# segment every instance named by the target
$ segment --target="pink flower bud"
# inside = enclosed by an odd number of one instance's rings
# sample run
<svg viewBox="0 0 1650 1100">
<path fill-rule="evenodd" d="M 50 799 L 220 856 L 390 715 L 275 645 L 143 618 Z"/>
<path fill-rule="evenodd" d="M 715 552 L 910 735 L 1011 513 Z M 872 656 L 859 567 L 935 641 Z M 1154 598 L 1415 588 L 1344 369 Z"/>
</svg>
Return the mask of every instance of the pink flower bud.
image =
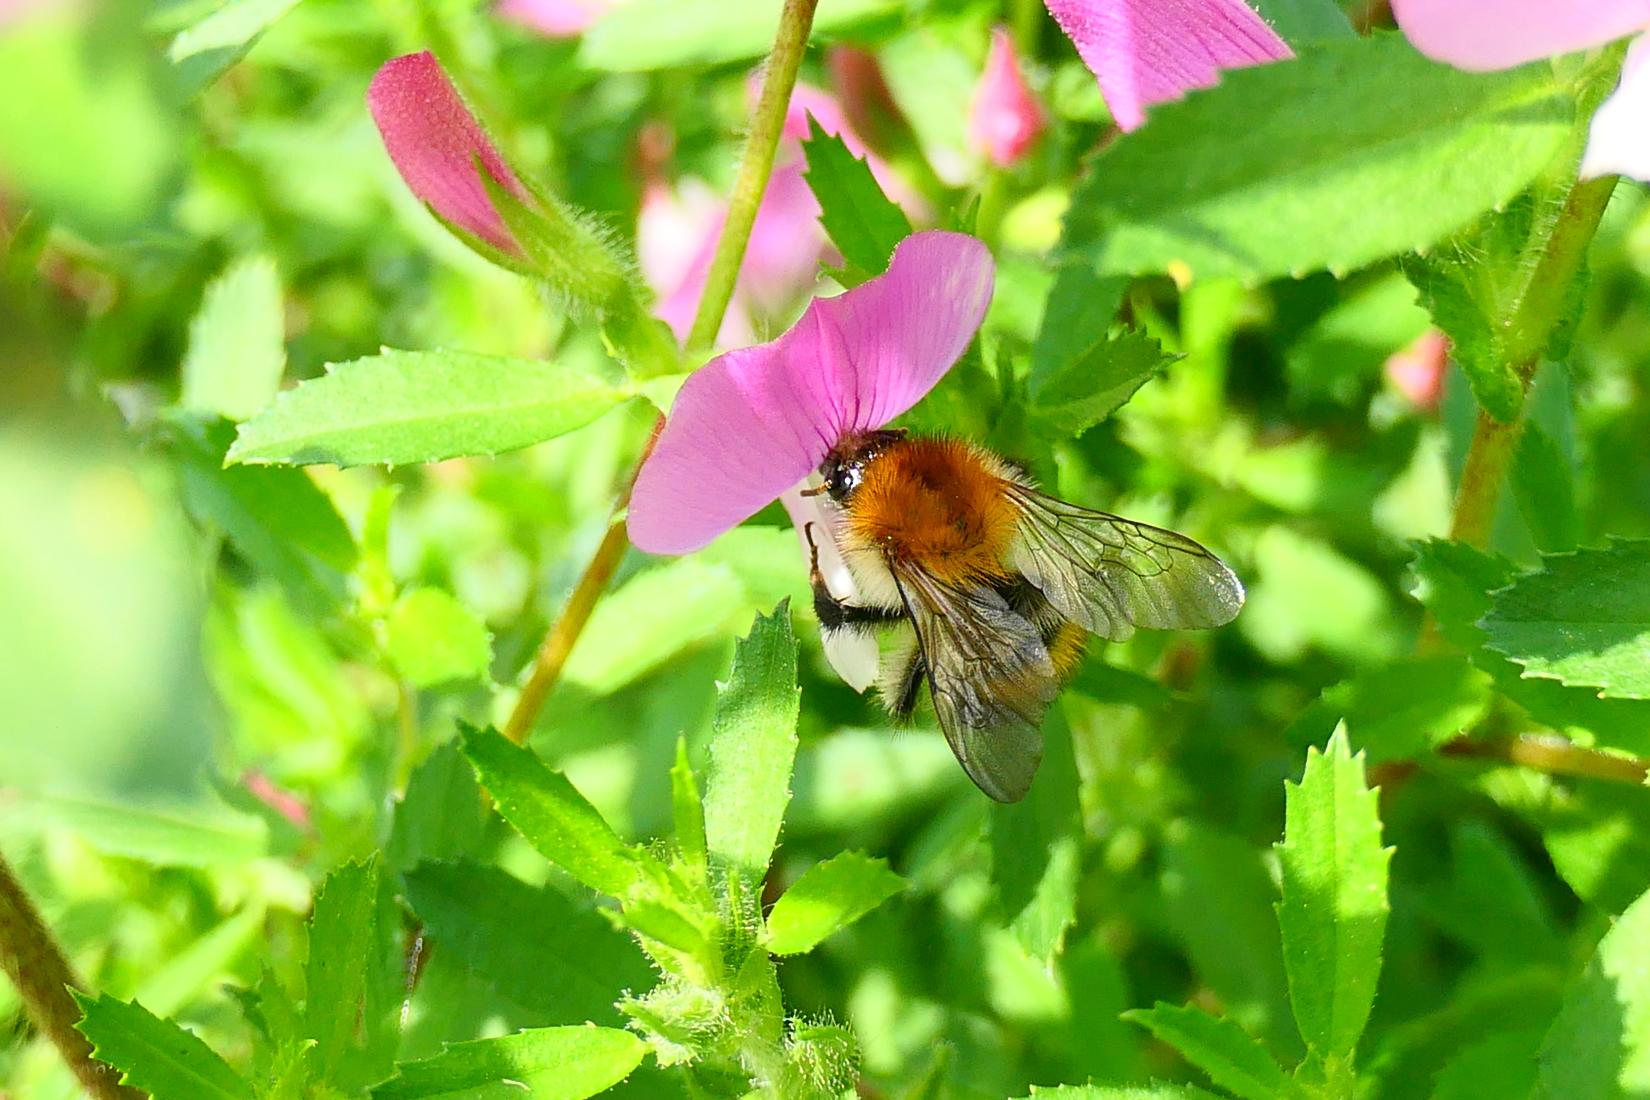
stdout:
<svg viewBox="0 0 1650 1100">
<path fill-rule="evenodd" d="M 551 38 L 568 38 L 580 35 L 601 19 L 619 0 L 500 0 L 495 10 L 499 17 Z"/>
<path fill-rule="evenodd" d="M 1006 28 L 998 27 L 992 31 L 992 41 L 985 68 L 975 89 L 969 115 L 969 138 L 974 147 L 1001 168 L 1018 162 L 1035 143 L 1045 128 L 1045 116 L 1022 76 L 1011 36 Z"/>
<path fill-rule="evenodd" d="M 525 253 L 492 204 L 477 168 L 478 160 L 495 182 L 526 202 L 532 201 L 528 192 L 512 173 L 433 55 L 427 51 L 390 59 L 376 73 L 368 90 L 368 106 L 391 158 L 409 189 L 447 223 L 510 255 L 520 257 Z"/>
<path fill-rule="evenodd" d="M 1415 407 L 1429 411 L 1437 407 L 1441 397 L 1448 359 L 1448 341 L 1444 334 L 1435 328 L 1430 328 L 1407 347 L 1389 357 L 1385 364 L 1385 373 L 1392 385 Z"/>
</svg>

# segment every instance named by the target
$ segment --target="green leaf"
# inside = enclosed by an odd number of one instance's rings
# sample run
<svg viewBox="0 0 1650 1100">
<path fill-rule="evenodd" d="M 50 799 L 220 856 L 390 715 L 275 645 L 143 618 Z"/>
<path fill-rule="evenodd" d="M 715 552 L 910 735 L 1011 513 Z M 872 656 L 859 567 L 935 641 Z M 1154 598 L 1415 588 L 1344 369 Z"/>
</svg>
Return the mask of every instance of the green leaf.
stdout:
<svg viewBox="0 0 1650 1100">
<path fill-rule="evenodd" d="M 1566 685 L 1595 688 L 1603 698 L 1650 699 L 1650 540 L 1611 539 L 1608 549 L 1543 556 L 1541 572 L 1527 574 L 1493 595 L 1490 611 L 1479 623 L 1488 637 L 1487 646 L 1523 667 L 1525 676 L 1558 680 Z"/>
<path fill-rule="evenodd" d="M 1535 274 L 1555 232 L 1565 223 L 1562 215 L 1571 181 L 1566 177 L 1556 184 L 1549 180 L 1500 209 L 1485 214 L 1477 223 L 1446 241 L 1425 256 L 1405 257 L 1402 266 L 1436 325 L 1449 336 L 1451 357 L 1461 366 L 1480 405 L 1499 421 L 1512 422 L 1523 406 L 1526 380 L 1519 371 L 1533 369 L 1534 363 L 1521 362 L 1544 350 L 1511 343 L 1529 339 L 1510 322 L 1524 307 Z M 1556 331 L 1545 335 L 1550 353 L 1561 355 L 1581 306 L 1585 279 L 1573 279 L 1565 288 Z"/>
<path fill-rule="evenodd" d="M 76 1026 L 92 1044 L 95 1057 L 121 1071 L 121 1080 L 150 1094 L 156 1100 L 246 1100 L 254 1090 L 225 1061 L 195 1035 L 172 1021 L 160 1019 L 136 1002 L 123 1002 L 106 995 L 96 997 L 74 994 L 84 1016 Z"/>
<path fill-rule="evenodd" d="M 175 63 L 204 52 L 246 46 L 297 5 L 300 0 L 230 0 L 203 19 L 176 35 L 168 50 L 168 57 Z"/>
<path fill-rule="evenodd" d="M 1536 1053 L 1542 1039 L 1539 1032 L 1519 1030 L 1504 1034 L 1498 1034 L 1462 1048 L 1438 1073 L 1430 1100 L 1482 1100 L 1489 1097 L 1530 1097 L 1536 1082 L 1537 1067 Z"/>
<path fill-rule="evenodd" d="M 750 597 L 732 569 L 695 558 L 676 559 L 632 577 L 607 596 L 597 606 L 564 670 L 564 679 L 599 695 L 609 694 L 627 686 L 690 647 L 713 638 L 729 636 L 753 609 Z"/>
<path fill-rule="evenodd" d="M 1296 48 L 1315 42 L 1356 37 L 1356 32 L 1339 5 L 1332 0 L 1254 0 L 1253 6 L 1281 37 Z"/>
<path fill-rule="evenodd" d="M 386 653 L 398 673 L 416 687 L 426 687 L 457 680 L 487 680 L 492 657 L 489 633 L 481 619 L 446 591 L 434 588 L 418 588 L 401 593 L 386 621 Z"/>
<path fill-rule="evenodd" d="M 1012 920 L 1010 930 L 1028 955 L 1049 965 L 1063 949 L 1067 932 L 1076 920 L 1077 893 L 1080 875 L 1079 847 L 1076 835 L 1056 837 L 1050 848 L 1048 860 L 1031 898 Z"/>
<path fill-rule="evenodd" d="M 1052 1087 L 1032 1086 L 1029 1097 L 1020 1100 L 1220 1100 L 1216 1095 L 1194 1086 L 1154 1082 L 1144 1086 L 1086 1085 L 1064 1085 Z"/>
<path fill-rule="evenodd" d="M 767 946 L 774 955 L 803 954 L 840 929 L 852 923 L 906 887 L 905 881 L 889 869 L 885 861 L 856 851 L 844 851 L 808 869 L 774 904 L 767 918 Z"/>
<path fill-rule="evenodd" d="M 584 35 L 579 54 L 580 63 L 590 68 L 614 71 L 642 71 L 698 64 L 714 64 L 758 57 L 771 48 L 781 9 L 769 5 L 728 3 L 723 0 L 634 0 L 610 11 Z M 815 36 L 832 34 L 877 17 L 899 12 L 896 0 L 834 0 L 820 6 L 812 27 Z"/>
<path fill-rule="evenodd" d="M 1176 269 L 1201 280 L 1226 274 L 1254 281 L 1326 268 L 1344 272 L 1405 251 L 1425 248 L 1512 198 L 1552 160 L 1566 138 L 1575 107 L 1545 63 L 1494 74 L 1468 73 L 1424 59 L 1397 33 L 1313 46 L 1294 60 L 1224 72 L 1218 86 L 1152 109 L 1150 124 L 1120 138 L 1099 156 L 1074 196 L 1063 240 L 1067 255 L 1085 257 L 1103 274 L 1142 274 Z"/>
<path fill-rule="evenodd" d="M 272 405 L 242 425 L 225 461 L 248 464 L 412 464 L 469 455 L 490 455 L 540 442 L 581 428 L 629 397 L 624 390 L 593 376 L 547 362 L 450 351 L 385 351 L 378 355 L 332 366 L 327 374 L 280 394 Z"/>
<path fill-rule="evenodd" d="M 1650 886 L 1650 802 L 1642 789 L 1606 781 L 1575 781 L 1569 789 L 1549 788 L 1547 801 L 1532 814 L 1555 870 L 1578 897 L 1607 913 L 1619 913 Z"/>
<path fill-rule="evenodd" d="M 509 1036 L 450 1044 L 434 1058 L 402 1064 L 396 1077 L 372 1090 L 373 1100 L 508 1100 L 529 1095 L 538 1100 L 578 1100 L 598 1094 L 625 1079 L 641 1062 L 648 1049 L 645 1041 L 629 1032 L 612 1028 L 571 1026 L 525 1030 Z"/>
<path fill-rule="evenodd" d="M 63 829 L 103 854 L 141 861 L 157 867 L 212 867 L 241 865 L 270 854 L 269 829 L 261 819 L 235 811 L 215 800 L 209 802 L 141 805 L 48 796 L 27 801 L 30 823 Z"/>
<path fill-rule="evenodd" d="M 1097 343 L 1040 381 L 1033 374 L 1030 393 L 1032 411 L 1062 432 L 1079 435 L 1126 403 L 1142 385 L 1179 357 L 1166 353 L 1156 339 L 1138 331 L 1127 331 Z"/>
<path fill-rule="evenodd" d="M 209 285 L 201 307 L 191 323 L 189 348 L 182 366 L 181 406 L 190 410 L 240 420 L 256 414 L 275 397 L 285 367 L 284 324 L 281 288 L 274 262 L 266 256 L 253 256 L 237 261 Z"/>
<path fill-rule="evenodd" d="M 386 853 L 394 867 L 409 869 L 423 861 L 452 859 L 476 850 L 483 836 L 486 818 L 481 793 L 472 770 L 453 741 L 442 743 L 412 771 L 402 798 L 395 805 Z"/>
<path fill-rule="evenodd" d="M 1417 580 L 1416 594 L 1435 617 L 1445 638 L 1470 654 L 1473 663 L 1491 675 L 1498 690 L 1544 724 L 1594 739 L 1598 744 L 1642 755 L 1650 754 L 1650 701 L 1598 697 L 1592 690 L 1567 686 L 1555 680 L 1522 678 L 1520 667 L 1500 654 L 1485 648 L 1485 635 L 1477 623 L 1491 607 L 1491 592 L 1509 586 L 1519 574 L 1512 561 L 1457 543 L 1435 540 L 1420 544 L 1412 568 Z"/>
<path fill-rule="evenodd" d="M 653 984 L 653 974 L 635 943 L 595 909 L 578 903 L 550 887 L 534 887 L 497 868 L 462 860 L 450 863 L 424 863 L 405 874 L 407 903 L 424 923 L 437 951 L 449 952 L 475 974 L 520 1005 L 537 1010 L 545 1023 L 621 1022 L 613 1005 L 624 991 L 640 994 Z"/>
<path fill-rule="evenodd" d="M 1028 389 L 1033 396 L 1044 386 L 1086 359 L 1107 342 L 1129 284 L 1127 277 L 1100 277 L 1086 263 L 1066 262 L 1059 267 L 1048 295 L 1033 346 L 1028 376 Z"/>
<path fill-rule="evenodd" d="M 1154 1036 L 1176 1048 L 1191 1063 L 1204 1071 L 1216 1085 L 1245 1100 L 1276 1100 L 1304 1095 L 1261 1044 L 1231 1018 L 1215 1016 L 1195 1006 L 1179 1007 L 1159 1001 L 1152 1009 L 1126 1011 L 1124 1018 L 1147 1028 Z"/>
<path fill-rule="evenodd" d="M 345 593 L 344 575 L 354 567 L 357 554 L 351 534 L 330 499 L 302 470 L 277 468 L 223 467 L 222 459 L 231 437 L 230 426 L 221 420 L 205 429 L 204 434 L 180 433 L 174 440 L 184 504 L 197 522 L 219 530 L 257 570 L 280 584 L 294 601 L 307 610 L 328 614 L 338 609 Z"/>
<path fill-rule="evenodd" d="M 364 863 L 347 862 L 329 874 L 316 896 L 309 926 L 309 950 L 306 968 L 305 1035 L 316 1041 L 313 1056 L 316 1070 L 323 1079 L 333 1077 L 356 1045 L 365 1007 L 371 954 L 377 945 L 378 870 L 375 856 Z"/>
<path fill-rule="evenodd" d="M 1558 1015 L 1541 1046 L 1535 1097 L 1539 1100 L 1597 1100 L 1642 1095 L 1650 1088 L 1650 896 L 1650 892 L 1636 899 L 1604 936 L 1583 973 L 1571 985 Z"/>
<path fill-rule="evenodd" d="M 1576 470 L 1550 433 L 1531 420 L 1524 425 L 1509 480 L 1514 498 L 1536 545 L 1541 551 L 1551 553 L 1575 549 L 1580 535 L 1580 518 L 1576 510 Z"/>
<path fill-rule="evenodd" d="M 494 730 L 461 725 L 462 747 L 483 786 L 492 794 L 501 813 L 543 856 L 591 888 L 621 898 L 641 880 L 651 862 L 642 851 L 624 843 L 583 795 L 560 772 L 552 772 L 531 750 L 515 745 Z"/>
<path fill-rule="evenodd" d="M 1470 729 L 1487 715 L 1491 704 L 1490 677 L 1457 654 L 1402 658 L 1359 675 L 1323 693 L 1326 704 L 1343 719 L 1350 742 L 1376 761 L 1415 758 Z"/>
<path fill-rule="evenodd" d="M 1323 753 L 1310 748 L 1300 784 L 1286 783 L 1286 836 L 1278 848 L 1282 872 L 1282 898 L 1277 908 L 1291 1001 L 1302 1038 L 1324 1059 L 1349 1057 L 1355 1049 L 1373 1004 L 1388 910 L 1387 879 L 1391 850 L 1382 847 L 1376 793 L 1365 785 L 1363 758 L 1350 753 L 1344 730 L 1336 730 Z"/>
<path fill-rule="evenodd" d="M 796 732 L 800 692 L 796 680 L 796 641 L 792 633 L 788 601 L 782 601 L 771 616 L 758 616 L 748 637 L 739 642 L 729 680 L 718 699 L 710 748 L 711 761 L 704 804 L 707 849 L 713 860 L 725 863 L 751 879 L 759 879 L 767 867 L 790 796 L 790 780 L 798 742 Z"/>
<path fill-rule="evenodd" d="M 820 220 L 832 242 L 843 255 L 845 266 L 852 276 L 846 285 L 854 285 L 885 271 L 895 246 L 911 232 L 912 227 L 904 212 L 883 193 L 865 159 L 854 157 L 840 137 L 824 132 L 811 116 L 808 136 L 802 145 L 807 164 L 805 179 L 821 207 Z"/>
<path fill-rule="evenodd" d="M 689 762 L 685 738 L 678 738 L 676 756 L 671 772 L 673 815 L 677 850 L 694 880 L 702 885 L 706 882 L 708 855 L 706 844 L 704 806 L 697 779 Z"/>
</svg>

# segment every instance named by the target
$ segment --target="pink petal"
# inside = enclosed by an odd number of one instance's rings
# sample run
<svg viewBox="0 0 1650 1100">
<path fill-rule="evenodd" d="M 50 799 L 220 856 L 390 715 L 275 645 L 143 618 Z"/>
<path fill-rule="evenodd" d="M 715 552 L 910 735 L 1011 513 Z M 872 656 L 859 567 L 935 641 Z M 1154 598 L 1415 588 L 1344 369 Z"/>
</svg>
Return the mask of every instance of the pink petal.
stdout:
<svg viewBox="0 0 1650 1100">
<path fill-rule="evenodd" d="M 1292 51 L 1243 0 L 1044 0 L 1049 11 L 1076 46 L 1080 56 L 1097 77 L 1109 109 L 1122 130 L 1135 130 L 1144 120 L 1144 108 L 1217 83 L 1218 71 L 1293 57 Z"/>
<path fill-rule="evenodd" d="M 618 0 L 500 0 L 495 10 L 498 16 L 551 38 L 576 37 L 594 24 L 614 6 Z"/>
<path fill-rule="evenodd" d="M 676 554 L 694 551 L 755 513 L 814 470 L 836 443 L 850 433 L 878 428 L 911 407 L 932 388 L 962 353 L 981 322 L 990 299 L 994 267 L 989 251 L 973 237 L 931 230 L 908 237 L 896 249 L 887 272 L 835 298 L 815 300 L 789 332 L 770 343 L 726 353 L 694 373 L 682 387 L 654 451 L 640 471 L 629 510 L 629 531 L 635 546 L 652 553 Z"/>
<path fill-rule="evenodd" d="M 494 180 L 525 200 L 530 198 L 467 108 L 432 53 L 428 51 L 389 59 L 376 73 L 367 92 L 368 105 L 390 157 L 411 191 L 449 222 L 504 251 L 520 256 L 522 251 L 489 200 L 474 161 L 478 158 Z"/>
<path fill-rule="evenodd" d="M 1005 167 L 1016 163 L 1036 141 L 1044 129 L 1044 115 L 1021 74 L 1012 37 L 1006 28 L 998 27 L 993 30 L 990 50 L 985 68 L 975 90 L 969 114 L 969 138 L 973 145 L 996 165 Z"/>
<path fill-rule="evenodd" d="M 1423 54 L 1463 69 L 1478 71 L 1504 69 L 1534 60 L 1602 44 L 1650 26 L 1650 0 L 1392 0 L 1393 16 L 1412 44 Z"/>
<path fill-rule="evenodd" d="M 1650 34 L 1635 40 L 1629 47 L 1618 86 L 1598 109 L 1591 122 L 1588 145 L 1580 167 L 1580 176 L 1585 179 L 1610 174 L 1618 174 L 1650 182 Z"/>
<path fill-rule="evenodd" d="M 1448 340 L 1439 329 L 1430 328 L 1405 348 L 1389 356 L 1384 365 L 1386 376 L 1396 389 L 1415 407 L 1425 410 L 1435 409 L 1441 399 L 1448 360 Z"/>
</svg>

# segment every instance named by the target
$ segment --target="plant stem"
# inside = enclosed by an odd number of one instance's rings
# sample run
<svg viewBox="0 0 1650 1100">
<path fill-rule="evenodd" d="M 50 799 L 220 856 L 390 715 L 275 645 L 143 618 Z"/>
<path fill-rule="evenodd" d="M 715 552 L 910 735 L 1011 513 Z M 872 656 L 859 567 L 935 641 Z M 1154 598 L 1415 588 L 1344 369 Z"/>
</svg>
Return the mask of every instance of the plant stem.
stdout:
<svg viewBox="0 0 1650 1100">
<path fill-rule="evenodd" d="M 17 991 L 34 1026 L 54 1044 L 85 1090 L 96 1100 L 143 1100 L 144 1094 L 119 1083 L 119 1072 L 93 1058 L 91 1044 L 75 1027 L 82 1014 L 69 992 L 71 987 L 83 988 L 72 972 L 69 963 L 5 861 L 0 856 L 0 965 Z"/>
<path fill-rule="evenodd" d="M 1545 248 L 1517 305 L 1506 320 L 1508 357 L 1524 388 L 1528 389 L 1565 308 L 1571 287 L 1580 272 L 1589 247 L 1617 179 L 1610 176 L 1574 185 L 1555 222 Z M 1503 424 L 1480 410 L 1459 485 L 1449 537 L 1481 548 L 1487 544 L 1502 486 L 1512 462 L 1522 430 L 1522 420 Z"/>
<path fill-rule="evenodd" d="M 811 29 L 817 0 L 786 0 L 751 129 L 745 145 L 730 205 L 688 341 L 690 352 L 711 347 L 726 313 L 754 220 L 769 179 L 787 111 Z M 575 586 L 562 613 L 546 635 L 535 656 L 534 666 L 506 723 L 503 733 L 517 744 L 525 742 L 600 597 L 622 561 L 628 543 L 623 517 L 638 470 L 649 454 L 663 421 L 661 417 L 618 498 L 606 534 Z"/>
<path fill-rule="evenodd" d="M 1494 760 L 1529 768 L 1549 774 L 1598 779 L 1642 785 L 1650 769 L 1650 763 L 1640 759 L 1617 756 L 1582 747 L 1555 736 L 1529 734 L 1516 737 L 1481 740 L 1462 738 L 1448 742 L 1439 749 L 1440 754 L 1449 757 Z"/>
<path fill-rule="evenodd" d="M 792 93 L 811 30 L 817 0 L 786 0 L 772 52 L 768 58 L 763 86 L 739 166 L 723 231 L 710 265 L 700 303 L 686 345 L 690 353 L 712 347 L 730 302 L 754 221 L 771 173 Z"/>
</svg>

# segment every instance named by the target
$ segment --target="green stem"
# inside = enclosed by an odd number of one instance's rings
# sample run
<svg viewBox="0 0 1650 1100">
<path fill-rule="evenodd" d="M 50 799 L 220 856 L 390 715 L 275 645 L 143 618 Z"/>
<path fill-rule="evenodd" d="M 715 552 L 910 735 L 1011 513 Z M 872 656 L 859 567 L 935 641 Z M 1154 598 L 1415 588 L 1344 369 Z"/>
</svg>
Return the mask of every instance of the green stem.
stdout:
<svg viewBox="0 0 1650 1100">
<path fill-rule="evenodd" d="M 1610 176 L 1580 183 L 1573 187 L 1553 226 L 1545 248 L 1516 307 L 1505 320 L 1507 359 L 1527 391 L 1565 308 L 1571 287 L 1578 276 L 1617 178 Z M 1480 547 L 1487 545 L 1501 489 L 1515 454 L 1523 422 L 1502 423 L 1480 411 L 1458 488 L 1450 533 L 1451 538 Z"/>
<path fill-rule="evenodd" d="M 772 170 L 773 161 L 811 27 L 817 0 L 787 0 L 736 180 L 729 210 L 688 340 L 690 351 L 710 348 L 726 314 L 755 216 Z M 546 635 L 535 656 L 533 668 L 506 723 L 504 734 L 517 743 L 525 742 L 598 601 L 622 561 L 628 544 L 623 516 L 637 472 L 651 451 L 663 418 L 655 423 L 654 432 L 621 492 L 604 539 L 577 582 L 566 607 Z"/>
<path fill-rule="evenodd" d="M 82 1015 L 69 990 L 81 987 L 66 958 L 5 861 L 0 856 L 0 966 L 17 991 L 35 1028 L 54 1044 L 85 1090 L 96 1100 L 143 1100 L 144 1093 L 120 1084 L 118 1071 L 94 1059 L 90 1042 L 75 1028 Z"/>
<path fill-rule="evenodd" d="M 810 34 L 817 0 L 786 0 L 774 46 L 767 63 L 766 75 L 739 166 L 724 227 L 714 255 L 687 344 L 690 354 L 712 347 L 731 299 L 754 221 L 771 174 L 790 101 Z"/>
</svg>

